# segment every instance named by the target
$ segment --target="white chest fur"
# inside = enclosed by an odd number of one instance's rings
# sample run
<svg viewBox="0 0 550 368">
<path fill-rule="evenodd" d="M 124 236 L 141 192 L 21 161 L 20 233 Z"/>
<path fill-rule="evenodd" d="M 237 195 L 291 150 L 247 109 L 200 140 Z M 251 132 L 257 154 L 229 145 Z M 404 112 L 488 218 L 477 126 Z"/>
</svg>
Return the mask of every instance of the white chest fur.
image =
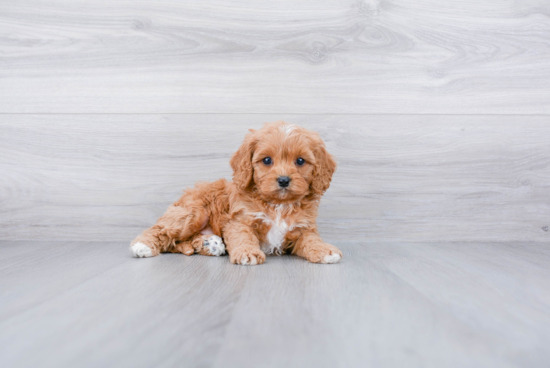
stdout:
<svg viewBox="0 0 550 368">
<path fill-rule="evenodd" d="M 284 242 L 286 235 L 288 231 L 288 225 L 283 219 L 282 221 L 273 223 L 268 233 L 266 238 L 267 242 L 262 242 L 261 246 L 263 251 L 267 254 L 275 254 L 279 255 L 282 254 L 282 246 Z"/>
<path fill-rule="evenodd" d="M 276 211 L 276 215 L 274 219 L 262 212 L 255 214 L 255 217 L 262 220 L 265 223 L 270 225 L 270 228 L 266 236 L 265 242 L 262 242 L 261 245 L 262 250 L 267 254 L 282 254 L 282 247 L 287 233 L 289 229 L 287 222 L 283 219 L 281 215 L 281 210 Z"/>
<path fill-rule="evenodd" d="M 268 233 L 266 234 L 265 241 L 261 243 L 262 250 L 267 254 L 275 254 L 279 255 L 282 254 L 283 249 L 282 249 L 287 233 L 298 227 L 306 227 L 307 223 L 294 223 L 289 225 L 289 222 L 283 217 L 283 213 L 287 210 L 292 210 L 292 208 L 284 205 L 276 205 L 272 211 L 271 216 L 263 212 L 254 213 L 254 216 L 270 226 Z"/>
</svg>

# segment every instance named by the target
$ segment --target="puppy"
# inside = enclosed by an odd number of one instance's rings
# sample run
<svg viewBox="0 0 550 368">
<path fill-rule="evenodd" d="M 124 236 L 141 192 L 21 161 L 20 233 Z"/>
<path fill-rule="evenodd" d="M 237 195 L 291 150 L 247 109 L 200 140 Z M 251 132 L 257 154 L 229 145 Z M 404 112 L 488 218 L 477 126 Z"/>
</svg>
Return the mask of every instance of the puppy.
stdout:
<svg viewBox="0 0 550 368">
<path fill-rule="evenodd" d="M 195 253 L 212 256 L 220 256 L 227 251 L 232 264 L 255 265 L 264 263 L 266 254 L 280 255 L 284 253 L 294 254 L 314 263 L 335 263 L 340 261 L 342 254 L 338 248 L 322 241 L 317 229 L 316 220 L 320 198 L 328 188 L 336 168 L 335 160 L 326 150 L 325 146 L 318 134 L 284 122 L 267 123 L 261 130 L 251 130 L 238 150 L 231 158 L 230 163 L 234 172 L 232 183 L 223 179 L 210 183 L 200 183 L 185 192 L 152 227 L 146 230 L 132 242 L 130 248 L 135 257 L 151 257 L 163 252 L 172 252 L 190 255 Z"/>
</svg>

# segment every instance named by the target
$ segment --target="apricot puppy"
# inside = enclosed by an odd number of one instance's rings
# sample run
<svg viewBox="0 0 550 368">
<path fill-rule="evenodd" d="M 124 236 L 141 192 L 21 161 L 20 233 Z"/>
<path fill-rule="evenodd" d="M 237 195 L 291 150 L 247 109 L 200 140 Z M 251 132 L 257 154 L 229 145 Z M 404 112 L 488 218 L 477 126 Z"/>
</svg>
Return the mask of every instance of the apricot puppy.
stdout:
<svg viewBox="0 0 550 368">
<path fill-rule="evenodd" d="M 261 130 L 251 130 L 238 150 L 231 158 L 230 163 L 234 172 L 232 183 L 223 179 L 210 183 L 200 183 L 185 192 L 152 227 L 146 230 L 132 242 L 130 248 L 135 257 L 151 257 L 163 252 L 174 252 L 189 255 L 196 253 L 204 255 L 219 256 L 227 252 L 233 264 L 254 265 L 265 263 L 266 254 L 280 255 L 284 253 L 294 254 L 314 263 L 335 263 L 340 261 L 342 254 L 338 248 L 322 241 L 317 230 L 316 219 L 320 199 L 329 186 L 337 165 L 317 133 L 283 122 L 267 123 Z"/>
</svg>

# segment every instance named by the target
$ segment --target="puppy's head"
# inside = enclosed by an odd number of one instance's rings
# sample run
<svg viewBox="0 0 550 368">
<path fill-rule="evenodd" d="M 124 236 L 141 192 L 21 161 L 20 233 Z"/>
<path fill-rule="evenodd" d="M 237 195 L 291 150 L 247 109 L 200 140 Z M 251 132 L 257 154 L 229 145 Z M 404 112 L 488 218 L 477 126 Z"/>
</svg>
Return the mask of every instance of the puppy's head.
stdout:
<svg viewBox="0 0 550 368">
<path fill-rule="evenodd" d="M 264 201 L 275 204 L 288 203 L 299 201 L 306 196 L 313 193 L 321 195 L 328 189 L 333 174 L 336 168 L 336 164 L 332 156 L 326 151 L 325 146 L 318 134 L 300 127 L 281 122 L 267 123 L 261 130 L 253 131 L 247 135 L 239 150 L 232 157 L 230 163 L 234 171 L 233 181 L 240 190 L 252 190 L 256 189 Z"/>
</svg>

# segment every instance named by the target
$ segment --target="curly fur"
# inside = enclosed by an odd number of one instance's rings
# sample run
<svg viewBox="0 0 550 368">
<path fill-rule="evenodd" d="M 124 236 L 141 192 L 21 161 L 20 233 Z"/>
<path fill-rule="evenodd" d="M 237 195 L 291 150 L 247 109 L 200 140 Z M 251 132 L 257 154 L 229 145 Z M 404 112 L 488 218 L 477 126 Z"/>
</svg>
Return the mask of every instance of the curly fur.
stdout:
<svg viewBox="0 0 550 368">
<path fill-rule="evenodd" d="M 169 207 L 165 214 L 150 228 L 146 230 L 133 241 L 131 246 L 138 243 L 151 249 L 150 255 L 155 256 L 162 252 L 172 252 L 190 255 L 195 253 L 210 255 L 203 247 L 204 233 L 215 234 L 223 239 L 231 262 L 235 264 L 252 265 L 264 263 L 266 254 L 292 253 L 315 263 L 336 263 L 343 257 L 339 249 L 322 241 L 317 231 L 316 218 L 320 198 L 329 187 L 336 165 L 334 158 L 328 153 L 323 142 L 317 133 L 283 122 L 267 123 L 261 130 L 250 130 L 239 149 L 235 152 L 230 161 L 234 173 L 232 183 L 223 179 L 210 183 L 199 183 L 193 188 L 187 189 L 179 200 Z M 276 180 L 282 176 L 289 176 L 291 185 L 283 189 Z M 269 156 L 273 162 L 267 166 L 262 160 Z M 299 156 L 306 162 L 301 167 L 296 161 Z"/>
</svg>

